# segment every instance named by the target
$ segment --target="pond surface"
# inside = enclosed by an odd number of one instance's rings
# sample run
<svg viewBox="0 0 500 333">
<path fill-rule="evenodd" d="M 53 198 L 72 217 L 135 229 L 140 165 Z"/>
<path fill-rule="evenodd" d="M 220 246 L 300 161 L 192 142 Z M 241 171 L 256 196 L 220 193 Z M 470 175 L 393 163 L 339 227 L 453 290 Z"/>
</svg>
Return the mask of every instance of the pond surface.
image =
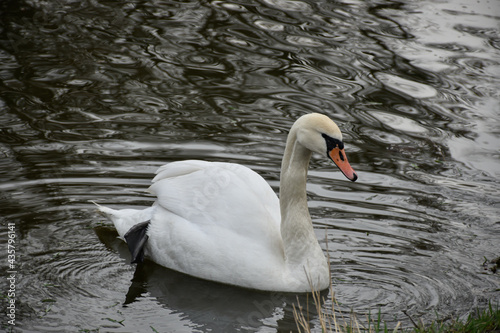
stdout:
<svg viewBox="0 0 500 333">
<path fill-rule="evenodd" d="M 490 261 L 500 256 L 500 6 L 494 0 L 402 1 L 369 0 L 321 1 L 270 0 L 256 1 L 71 1 L 6 0 L 0 3 L 0 184 L 2 329 L 11 329 L 6 317 L 10 270 L 15 269 L 16 330 L 27 332 L 233 332 L 237 331 L 280 332 L 296 330 L 292 312 L 295 295 L 255 292 L 194 279 L 150 263 L 136 269 L 111 224 L 96 212 L 91 200 L 116 208 L 148 206 L 155 200 L 145 192 L 156 169 L 164 163 L 191 158 L 241 163 L 258 171 L 278 192 L 280 163 L 288 129 L 296 118 L 311 111 L 328 114 L 343 130 L 348 158 L 360 177 L 356 183 L 348 182 L 328 160 L 317 156 L 311 161 L 308 191 L 310 209 L 318 239 L 330 258 L 334 292 L 325 294 L 325 309 L 329 309 L 335 295 L 338 314 L 353 311 L 362 323 L 368 313 L 379 314 L 391 325 L 411 326 L 411 322 L 465 317 L 474 309 L 500 300 L 500 276 Z M 10 268 L 6 255 L 11 231 L 15 231 L 15 264 Z M 310 315 L 310 324 L 319 330 L 317 317 Z"/>
</svg>

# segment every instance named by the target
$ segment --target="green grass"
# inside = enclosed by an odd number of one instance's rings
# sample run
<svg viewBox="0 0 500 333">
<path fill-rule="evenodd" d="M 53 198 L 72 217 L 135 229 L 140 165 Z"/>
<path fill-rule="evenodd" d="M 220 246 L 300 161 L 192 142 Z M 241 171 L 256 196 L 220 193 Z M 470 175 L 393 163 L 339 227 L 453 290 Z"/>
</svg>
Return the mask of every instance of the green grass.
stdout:
<svg viewBox="0 0 500 333">
<path fill-rule="evenodd" d="M 498 304 L 494 306 L 490 303 L 487 309 L 480 310 L 476 310 L 476 312 L 470 315 L 469 315 L 468 319 L 464 322 L 457 321 L 448 327 L 445 326 L 441 332 L 500 332 L 500 310 Z M 435 332 L 440 332 L 438 331 L 432 331 Z"/>
<path fill-rule="evenodd" d="M 500 309 L 498 304 L 494 305 L 491 302 L 486 309 L 478 309 L 469 315 L 465 321 L 461 321 L 457 319 L 445 321 L 436 320 L 431 323 L 416 322 L 410 318 L 414 327 L 402 327 L 401 323 L 397 323 L 395 327 L 389 328 L 387 324 L 382 320 L 380 310 L 376 318 L 368 316 L 365 324 L 361 324 L 353 312 L 349 315 L 347 320 L 345 315 L 340 314 L 341 319 L 336 315 L 335 306 L 338 305 L 334 299 L 331 309 L 326 309 L 322 307 L 322 300 L 319 292 L 313 292 L 312 295 L 319 322 L 319 327 L 315 327 L 314 331 L 310 328 L 309 309 L 304 310 L 300 304 L 294 307 L 293 313 L 299 332 L 346 333 L 387 333 L 391 332 L 412 333 L 478 333 L 495 332 L 500 333 Z M 330 294 L 334 295 L 332 289 Z"/>
</svg>

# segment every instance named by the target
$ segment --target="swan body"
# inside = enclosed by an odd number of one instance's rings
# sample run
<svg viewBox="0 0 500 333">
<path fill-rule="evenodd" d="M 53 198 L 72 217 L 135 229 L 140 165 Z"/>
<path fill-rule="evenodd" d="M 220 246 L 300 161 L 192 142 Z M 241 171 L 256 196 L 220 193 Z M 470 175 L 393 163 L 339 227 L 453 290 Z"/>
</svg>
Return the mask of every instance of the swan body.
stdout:
<svg viewBox="0 0 500 333">
<path fill-rule="evenodd" d="M 290 130 L 282 164 L 280 184 L 280 200 L 262 177 L 247 167 L 238 164 L 192 160 L 173 162 L 159 168 L 148 190 L 158 198 L 153 206 L 142 210 L 125 209 L 119 210 L 98 206 L 113 222 L 120 236 L 125 238 L 130 243 L 139 243 L 147 258 L 161 265 L 200 278 L 253 289 L 288 292 L 303 292 L 326 289 L 330 285 L 329 265 L 315 236 L 307 205 L 306 188 L 307 169 L 312 152 L 326 154 L 350 180 L 355 181 L 357 176 L 348 163 L 344 153 L 341 133 L 336 124 L 326 116 L 318 114 L 309 114 L 298 119 Z M 136 238 L 128 237 L 130 232 L 141 231 Z"/>
</svg>

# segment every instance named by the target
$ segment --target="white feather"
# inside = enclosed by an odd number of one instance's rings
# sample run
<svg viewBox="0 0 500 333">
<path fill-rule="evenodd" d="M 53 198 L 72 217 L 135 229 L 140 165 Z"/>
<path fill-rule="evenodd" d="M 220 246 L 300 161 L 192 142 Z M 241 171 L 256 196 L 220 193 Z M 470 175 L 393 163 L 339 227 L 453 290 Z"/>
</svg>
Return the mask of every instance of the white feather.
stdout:
<svg viewBox="0 0 500 333">
<path fill-rule="evenodd" d="M 156 204 L 144 210 L 113 210 L 99 205 L 100 210 L 110 216 L 121 237 L 136 223 L 150 220 L 147 235 L 146 256 L 159 264 L 181 272 L 202 278 L 249 288 L 265 290 L 302 292 L 327 288 L 329 284 L 329 265 L 315 237 L 307 206 L 305 190 L 308 162 L 312 151 L 326 152 L 326 146 L 321 132 L 341 139 L 339 128 L 328 118 L 321 115 L 314 114 L 300 118 L 291 129 L 284 156 L 281 181 L 281 203 L 272 189 L 262 177 L 248 168 L 239 164 L 189 160 L 170 163 L 159 168 L 149 191 L 157 197 Z"/>
</svg>

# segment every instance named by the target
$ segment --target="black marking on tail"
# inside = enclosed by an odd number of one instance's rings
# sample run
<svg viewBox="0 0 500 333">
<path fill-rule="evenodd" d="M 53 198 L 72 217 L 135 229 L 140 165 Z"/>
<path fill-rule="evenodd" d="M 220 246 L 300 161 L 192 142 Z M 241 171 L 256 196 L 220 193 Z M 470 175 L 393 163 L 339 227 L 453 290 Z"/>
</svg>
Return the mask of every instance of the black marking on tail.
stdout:
<svg viewBox="0 0 500 333">
<path fill-rule="evenodd" d="M 130 228 L 124 236 L 128 246 L 130 252 L 132 256 L 132 259 L 131 263 L 142 263 L 144 259 L 144 247 L 148 239 L 147 230 L 150 223 L 149 220 L 144 222 L 139 223 Z"/>
</svg>

